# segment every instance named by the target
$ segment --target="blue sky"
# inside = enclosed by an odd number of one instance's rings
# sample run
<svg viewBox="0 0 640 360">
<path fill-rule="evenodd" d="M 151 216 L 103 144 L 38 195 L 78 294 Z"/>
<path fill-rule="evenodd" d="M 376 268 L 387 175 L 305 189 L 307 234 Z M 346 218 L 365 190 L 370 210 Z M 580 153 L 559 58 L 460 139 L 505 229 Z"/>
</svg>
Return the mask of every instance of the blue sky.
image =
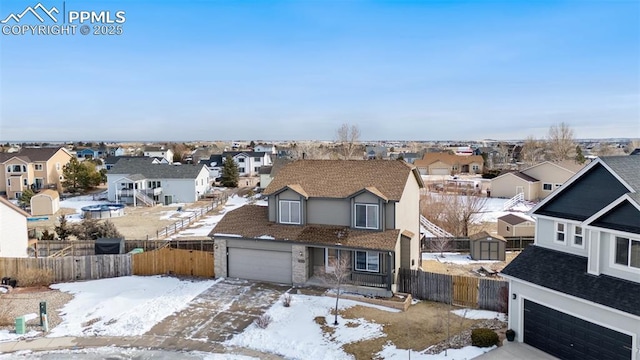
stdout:
<svg viewBox="0 0 640 360">
<path fill-rule="evenodd" d="M 569 123 L 578 138 L 640 137 L 640 1 L 285 1 L 145 1 L 65 1 L 65 9 L 127 12 L 122 36 L 74 35 L 64 36 L 0 35 L 0 140 L 107 140 L 332 139 L 340 123 L 358 124 L 364 140 L 522 139 L 530 135 L 542 138 L 552 124 Z M 37 1 L 1 1 L 0 18 L 34 5 Z M 42 1 L 42 5 L 62 7 L 62 1 Z"/>
</svg>

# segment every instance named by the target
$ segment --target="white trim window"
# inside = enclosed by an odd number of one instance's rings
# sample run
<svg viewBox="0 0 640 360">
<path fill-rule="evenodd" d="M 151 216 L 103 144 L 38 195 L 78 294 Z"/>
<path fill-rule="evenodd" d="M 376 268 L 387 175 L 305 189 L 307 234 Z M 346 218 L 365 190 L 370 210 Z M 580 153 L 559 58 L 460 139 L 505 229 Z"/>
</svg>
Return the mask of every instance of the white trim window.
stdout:
<svg viewBox="0 0 640 360">
<path fill-rule="evenodd" d="M 553 189 L 553 185 L 550 183 L 543 183 L 543 190 L 546 191 L 552 191 Z"/>
<path fill-rule="evenodd" d="M 300 201 L 280 200 L 279 203 L 279 222 L 286 224 L 300 224 L 301 222 L 300 205 Z"/>
<path fill-rule="evenodd" d="M 616 236 L 615 239 L 615 264 L 640 269 L 640 240 L 632 239 L 624 237 Z"/>
<path fill-rule="evenodd" d="M 366 251 L 355 251 L 355 270 L 357 271 L 376 272 L 380 272 L 380 257 L 378 252 Z"/>
<path fill-rule="evenodd" d="M 579 247 L 584 247 L 584 230 L 581 226 L 575 225 L 573 227 L 573 236 L 572 245 Z"/>
<path fill-rule="evenodd" d="M 34 164 L 34 170 L 37 171 L 42 171 L 43 169 L 43 164 Z"/>
<path fill-rule="evenodd" d="M 56 170 L 59 171 L 61 170 L 61 165 L 58 161 L 56 164 Z"/>
<path fill-rule="evenodd" d="M 356 203 L 354 209 L 355 215 L 355 219 L 354 223 L 356 228 L 374 229 L 378 229 L 378 204 L 360 204 Z"/>
<path fill-rule="evenodd" d="M 564 223 L 557 222 L 555 225 L 555 242 L 562 243 L 564 244 L 566 239 L 566 224 Z"/>
</svg>

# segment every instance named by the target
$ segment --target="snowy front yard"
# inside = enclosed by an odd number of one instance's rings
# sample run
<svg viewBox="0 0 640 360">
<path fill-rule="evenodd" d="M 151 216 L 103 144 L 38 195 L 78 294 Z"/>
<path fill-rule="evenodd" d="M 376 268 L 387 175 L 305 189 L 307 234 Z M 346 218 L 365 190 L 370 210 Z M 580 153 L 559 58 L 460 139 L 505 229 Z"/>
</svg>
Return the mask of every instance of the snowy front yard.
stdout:
<svg viewBox="0 0 640 360">
<path fill-rule="evenodd" d="M 345 348 L 370 341 L 376 342 L 379 356 L 386 359 L 406 359 L 410 355 L 408 350 L 398 349 L 403 339 L 396 334 L 392 334 L 394 326 L 408 329 L 421 324 L 413 319 L 417 313 L 399 313 L 395 310 L 351 300 L 340 299 L 339 326 L 333 326 L 334 318 L 332 311 L 336 300 L 330 297 L 293 294 L 293 300 L 290 307 L 284 307 L 281 301 L 276 301 L 264 312 L 273 319 L 266 329 L 259 328 L 255 323 L 250 324 L 241 332 L 222 344 L 226 347 L 247 348 L 266 353 L 273 353 L 292 359 L 354 359 L 353 355 L 346 352 Z M 183 280 L 170 277 L 154 276 L 148 277 L 131 276 L 126 277 L 71 283 L 55 284 L 51 288 L 73 294 L 74 298 L 61 309 L 62 323 L 51 330 L 46 337 L 74 336 L 79 337 L 109 336 L 128 337 L 146 334 L 156 325 L 172 315 L 184 310 L 190 303 L 206 301 L 198 295 L 206 291 L 217 293 L 216 287 L 233 289 L 234 283 L 221 280 Z M 462 349 L 448 351 L 448 357 L 441 354 L 432 355 L 411 351 L 411 359 L 470 359 L 489 350 L 469 346 Z M 465 318 L 453 316 L 460 325 L 476 321 L 471 318 L 496 318 L 496 312 L 464 312 Z M 22 336 L 3 330 L 0 334 L 0 342 L 26 338 L 42 337 L 44 333 L 34 331 Z M 412 311 L 437 307 L 441 318 L 449 310 L 445 305 L 420 303 Z M 228 303 L 227 309 L 231 308 L 238 295 L 227 291 Z M 441 321 L 438 329 L 432 328 L 441 339 L 444 332 Z M 392 317 L 397 317 L 396 325 L 386 321 Z M 431 314 L 421 314 L 425 318 L 430 318 Z M 222 323 L 215 326 L 226 326 Z"/>
</svg>

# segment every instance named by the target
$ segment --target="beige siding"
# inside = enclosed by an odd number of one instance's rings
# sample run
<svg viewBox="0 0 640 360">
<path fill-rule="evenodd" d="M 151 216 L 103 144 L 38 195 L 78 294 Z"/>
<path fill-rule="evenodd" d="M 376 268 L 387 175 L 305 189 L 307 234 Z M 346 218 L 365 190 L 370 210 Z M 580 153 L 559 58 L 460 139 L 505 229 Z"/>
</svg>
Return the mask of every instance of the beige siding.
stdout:
<svg viewBox="0 0 640 360">
<path fill-rule="evenodd" d="M 512 236 L 533 237 L 535 234 L 535 224 L 531 222 L 525 222 L 514 226 L 514 231 Z"/>
<path fill-rule="evenodd" d="M 531 183 L 523 179 L 511 174 L 507 174 L 502 176 L 492 179 L 490 188 L 492 197 L 505 198 L 510 198 L 516 195 L 518 186 L 523 188 L 525 200 L 531 201 L 536 200 L 538 196 L 537 183 Z"/>
<path fill-rule="evenodd" d="M 574 175 L 574 172 L 568 170 L 547 162 L 546 162 L 539 165 L 522 171 L 524 173 L 539 180 L 538 188 L 539 190 L 539 198 L 544 198 L 550 194 L 557 188 L 555 184 L 562 184 L 567 181 L 570 177 Z M 551 184 L 551 190 L 544 190 L 543 185 L 545 183 Z"/>
<path fill-rule="evenodd" d="M 500 219 L 498 219 L 497 222 L 497 234 L 504 237 L 513 236 L 514 232 L 514 227 Z"/>
<path fill-rule="evenodd" d="M 59 199 L 56 195 L 55 197 L 45 194 L 38 194 L 33 196 L 31 200 L 31 213 L 33 216 L 50 215 L 54 215 L 59 209 Z"/>
<path fill-rule="evenodd" d="M 59 177 L 63 175 L 63 167 L 71 160 L 71 155 L 62 149 L 60 149 L 47 161 L 46 170 L 46 175 L 44 181 L 45 182 L 44 187 L 46 187 L 51 184 L 55 184 L 58 190 L 62 190 L 61 181 Z M 60 166 L 58 171 L 57 167 L 58 162 Z"/>
<path fill-rule="evenodd" d="M 412 269 L 417 269 L 419 265 L 420 253 L 420 245 L 419 236 L 420 232 L 419 225 L 419 209 L 420 187 L 412 172 L 410 173 L 407 180 L 400 202 L 396 204 L 395 208 L 396 228 L 402 231 L 407 230 L 414 234 L 411 239 Z M 396 256 L 396 271 L 400 264 L 399 259 Z M 399 256 L 400 246 L 398 241 L 396 255 Z"/>
</svg>

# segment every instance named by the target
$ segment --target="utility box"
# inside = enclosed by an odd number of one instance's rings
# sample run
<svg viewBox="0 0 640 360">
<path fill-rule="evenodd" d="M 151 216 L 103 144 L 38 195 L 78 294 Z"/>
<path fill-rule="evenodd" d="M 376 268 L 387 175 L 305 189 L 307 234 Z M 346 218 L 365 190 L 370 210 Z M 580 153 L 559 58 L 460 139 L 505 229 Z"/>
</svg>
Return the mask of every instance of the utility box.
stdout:
<svg viewBox="0 0 640 360">
<path fill-rule="evenodd" d="M 21 335 L 26 333 L 26 324 L 24 316 L 20 316 L 15 319 L 15 333 Z"/>
<path fill-rule="evenodd" d="M 39 304 L 40 322 L 40 326 L 44 326 L 44 317 L 47 313 L 47 305 L 46 301 L 41 301 Z"/>
</svg>

